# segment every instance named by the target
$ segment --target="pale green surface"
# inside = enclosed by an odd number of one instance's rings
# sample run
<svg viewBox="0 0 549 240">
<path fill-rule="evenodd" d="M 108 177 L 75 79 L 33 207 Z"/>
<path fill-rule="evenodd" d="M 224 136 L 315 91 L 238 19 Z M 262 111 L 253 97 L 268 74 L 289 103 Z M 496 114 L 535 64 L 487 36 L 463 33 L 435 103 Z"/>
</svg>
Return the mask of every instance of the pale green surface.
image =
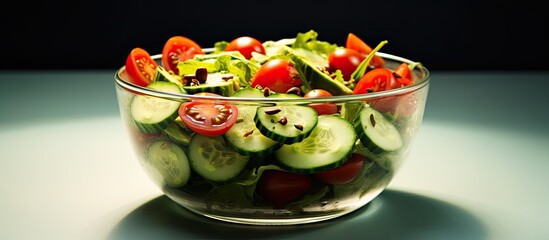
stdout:
<svg viewBox="0 0 549 240">
<path fill-rule="evenodd" d="M 434 72 L 424 121 L 409 159 L 388 189 L 368 206 L 350 215 L 323 223 L 284 227 L 254 227 L 223 223 L 199 217 L 180 208 L 166 198 L 149 180 L 136 161 L 119 116 L 111 72 L 44 72 L 26 73 L 0 72 L 0 162 L 0 239 L 124 239 L 279 238 L 302 239 L 470 239 L 542 239 L 549 234 L 546 224 L 549 213 L 549 192 L 546 185 L 549 181 L 549 127 L 548 93 L 549 73 L 466 73 Z"/>
</svg>

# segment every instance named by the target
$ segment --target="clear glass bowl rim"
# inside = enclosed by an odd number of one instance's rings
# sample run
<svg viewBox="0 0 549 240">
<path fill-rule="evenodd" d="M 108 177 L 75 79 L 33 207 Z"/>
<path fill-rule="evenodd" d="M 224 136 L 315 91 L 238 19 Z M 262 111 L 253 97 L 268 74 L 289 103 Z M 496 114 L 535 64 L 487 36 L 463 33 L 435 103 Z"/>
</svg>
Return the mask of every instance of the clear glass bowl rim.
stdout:
<svg viewBox="0 0 549 240">
<path fill-rule="evenodd" d="M 240 102 L 248 104 L 254 104 L 263 105 L 261 104 L 271 105 L 274 103 L 305 104 L 328 102 L 333 103 L 353 101 L 362 101 L 372 99 L 376 99 L 402 95 L 407 93 L 412 92 L 427 86 L 430 81 L 430 72 L 423 64 L 418 64 L 413 71 L 419 71 L 422 75 L 422 79 L 416 79 L 415 83 L 404 87 L 385 91 L 362 94 L 341 95 L 328 97 L 314 98 L 251 98 L 231 97 L 219 96 L 221 97 L 211 96 L 199 96 L 191 94 L 183 94 L 164 92 L 140 86 L 124 80 L 120 75 L 125 69 L 124 65 L 116 71 L 114 77 L 116 85 L 127 91 L 131 91 L 138 94 L 184 102 L 191 99 L 196 100 L 204 99 L 205 100 L 218 100 L 226 103 L 231 102 L 236 103 Z M 409 64 L 416 63 L 408 59 L 387 53 L 379 52 L 375 54 L 383 58 L 398 62 L 405 62 Z M 163 56 L 160 54 L 150 56 L 157 61 Z M 214 49 L 204 49 L 205 53 Z"/>
</svg>

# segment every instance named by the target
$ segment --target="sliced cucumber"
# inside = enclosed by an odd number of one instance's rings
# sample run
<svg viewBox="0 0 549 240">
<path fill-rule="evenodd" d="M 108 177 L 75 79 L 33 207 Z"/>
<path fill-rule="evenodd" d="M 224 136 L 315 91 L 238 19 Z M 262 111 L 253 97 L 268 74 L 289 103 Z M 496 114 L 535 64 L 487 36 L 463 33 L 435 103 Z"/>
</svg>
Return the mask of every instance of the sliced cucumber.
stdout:
<svg viewBox="0 0 549 240">
<path fill-rule="evenodd" d="M 198 134 L 195 134 L 192 138 L 189 147 L 189 157 L 191 169 L 195 171 L 199 175 L 205 179 L 212 182 L 221 183 L 229 181 L 237 177 L 246 166 L 250 157 L 241 155 L 231 149 L 225 142 L 222 136 L 213 137 L 209 137 Z"/>
<path fill-rule="evenodd" d="M 265 97 L 263 91 L 257 88 L 249 87 L 245 87 L 236 91 L 232 96 L 234 97 L 253 98 L 261 98 Z"/>
<path fill-rule="evenodd" d="M 180 87 L 182 89 L 183 85 L 181 81 L 181 77 L 173 74 L 161 66 L 157 66 L 156 70 L 155 68 L 155 73 L 153 78 L 153 82 L 158 82 L 156 81 L 165 82 L 170 82 L 174 83 Z M 185 93 L 184 89 L 182 93 Z"/>
<path fill-rule="evenodd" d="M 153 133 L 160 132 L 168 126 L 178 115 L 177 111 L 180 105 L 180 102 L 170 100 L 151 96 L 136 95 L 132 100 L 130 107 L 131 116 L 139 130 L 144 133 Z M 160 82 L 153 82 L 146 87 L 163 92 L 179 93 L 183 93 L 181 89 L 174 83 L 170 82 L 158 81 Z"/>
<path fill-rule="evenodd" d="M 162 177 L 163 182 L 170 187 L 181 187 L 185 185 L 189 179 L 191 174 L 188 160 L 186 154 L 180 147 L 173 143 L 165 140 L 161 140 L 149 144 L 146 151 L 146 155 L 151 164 L 158 172 Z"/>
<path fill-rule="evenodd" d="M 226 73 L 217 72 L 219 73 L 210 73 L 208 74 L 206 82 L 202 83 L 198 85 L 188 86 L 186 85 L 182 87 L 187 93 L 192 94 L 203 92 L 209 92 L 218 94 L 224 96 L 231 96 L 236 91 L 240 88 L 239 80 L 237 75 Z"/>
<path fill-rule="evenodd" d="M 308 50 L 300 48 L 290 50 L 292 54 L 292 59 L 296 64 L 296 69 L 299 73 L 303 81 L 308 83 L 312 89 L 318 88 L 327 90 L 329 92 L 334 96 L 339 95 L 347 95 L 352 94 L 352 90 L 341 82 L 333 80 L 328 74 L 322 72 L 318 67 L 323 67 L 327 65 L 327 61 L 316 54 Z"/>
<path fill-rule="evenodd" d="M 318 119 L 318 123 L 312 132 L 310 136 L 306 138 L 301 142 L 282 146 L 279 150 L 275 151 L 275 156 L 277 160 L 283 168 L 293 172 L 304 173 L 311 173 L 323 171 L 340 166 L 347 161 L 351 154 L 357 137 L 352 125 L 347 121 L 339 116 L 335 115 L 321 115 Z"/>
<path fill-rule="evenodd" d="M 379 153 L 399 150 L 403 145 L 403 140 L 398 130 L 383 114 L 368 106 L 362 108 L 354 121 L 354 128 L 363 145 L 373 153 Z"/>
<path fill-rule="evenodd" d="M 279 105 L 271 107 L 258 107 L 256 113 L 254 120 L 256 124 L 256 126 L 262 134 L 271 139 L 278 142 L 288 144 L 299 142 L 308 136 L 316 125 L 318 121 L 318 114 L 314 109 L 308 106 L 290 105 Z"/>
<path fill-rule="evenodd" d="M 282 144 L 264 136 L 255 125 L 254 118 L 256 114 L 257 106 L 237 105 L 238 109 L 238 121 L 232 127 L 232 128 L 223 135 L 228 145 L 241 154 L 249 156 L 262 156 L 271 153 L 281 147 Z M 259 89 L 247 87 L 235 92 L 234 97 L 244 97 L 263 98 L 264 96 L 263 91 L 259 90 Z"/>
<path fill-rule="evenodd" d="M 186 130 L 186 127 L 182 127 L 185 125 L 183 124 L 179 116 L 173 122 L 169 123 L 169 125 L 163 130 L 166 135 L 171 139 L 176 142 L 183 145 L 188 145 L 190 142 L 192 136 L 191 133 Z"/>
</svg>

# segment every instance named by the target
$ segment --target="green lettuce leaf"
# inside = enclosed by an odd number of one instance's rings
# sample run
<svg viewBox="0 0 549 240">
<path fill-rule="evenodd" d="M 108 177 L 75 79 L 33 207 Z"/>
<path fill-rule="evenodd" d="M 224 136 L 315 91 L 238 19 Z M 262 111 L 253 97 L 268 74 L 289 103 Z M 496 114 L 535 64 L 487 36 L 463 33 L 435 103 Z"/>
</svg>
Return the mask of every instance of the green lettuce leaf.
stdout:
<svg viewBox="0 0 549 240">
<path fill-rule="evenodd" d="M 318 33 L 313 30 L 303 33 L 298 33 L 296 37 L 294 42 L 291 47 L 294 48 L 301 48 L 309 50 L 314 52 L 326 59 L 329 54 L 339 47 L 338 45 L 324 41 L 317 40 Z"/>
<path fill-rule="evenodd" d="M 194 74 L 197 68 L 201 67 L 205 67 L 209 73 L 220 72 L 228 72 L 237 75 L 240 81 L 240 86 L 250 86 L 253 76 L 260 66 L 258 63 L 246 59 L 242 54 L 237 51 L 231 51 L 227 52 L 223 52 L 201 55 L 197 55 L 192 59 L 178 63 L 179 75 Z"/>
</svg>

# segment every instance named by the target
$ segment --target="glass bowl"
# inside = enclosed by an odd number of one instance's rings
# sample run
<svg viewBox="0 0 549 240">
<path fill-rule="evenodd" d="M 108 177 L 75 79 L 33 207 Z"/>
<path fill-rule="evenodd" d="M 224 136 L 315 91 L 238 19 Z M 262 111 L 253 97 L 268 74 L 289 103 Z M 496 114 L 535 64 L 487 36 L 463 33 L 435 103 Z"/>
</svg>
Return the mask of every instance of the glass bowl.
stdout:
<svg viewBox="0 0 549 240">
<path fill-rule="evenodd" d="M 171 199 L 191 211 L 210 218 L 236 223 L 258 225 L 288 225 L 323 221 L 347 214 L 364 206 L 378 196 L 389 184 L 408 155 L 423 118 L 430 78 L 429 71 L 421 64 L 412 70 L 415 83 L 405 87 L 379 92 L 318 98 L 213 97 L 170 93 L 138 86 L 126 81 L 127 77 L 124 66 L 117 71 L 114 78 L 121 116 L 135 150 L 138 162 L 153 182 Z M 322 104 L 329 104 L 338 108 L 335 115 L 317 115 L 315 128 L 299 143 L 278 143 L 259 151 L 245 155 L 225 136 L 211 137 L 200 134 L 188 129 L 177 114 L 171 115 L 170 122 L 163 130 L 145 131 L 132 119 L 132 104 L 145 98 L 157 104 L 149 104 L 148 108 L 177 107 L 194 101 L 236 107 L 243 117 L 245 112 L 275 118 L 266 113 L 279 109 L 294 109 L 294 114 L 305 114 L 307 107 Z M 384 53 L 376 53 L 387 61 L 385 67 L 394 69 L 403 62 L 413 64 L 408 59 Z M 243 134 L 242 138 L 263 135 L 252 123 L 249 132 Z M 242 141 L 241 145 L 252 148 L 254 143 Z M 159 62 L 162 55 L 153 55 L 153 59 Z M 240 118 L 233 128 L 243 123 Z"/>
</svg>

